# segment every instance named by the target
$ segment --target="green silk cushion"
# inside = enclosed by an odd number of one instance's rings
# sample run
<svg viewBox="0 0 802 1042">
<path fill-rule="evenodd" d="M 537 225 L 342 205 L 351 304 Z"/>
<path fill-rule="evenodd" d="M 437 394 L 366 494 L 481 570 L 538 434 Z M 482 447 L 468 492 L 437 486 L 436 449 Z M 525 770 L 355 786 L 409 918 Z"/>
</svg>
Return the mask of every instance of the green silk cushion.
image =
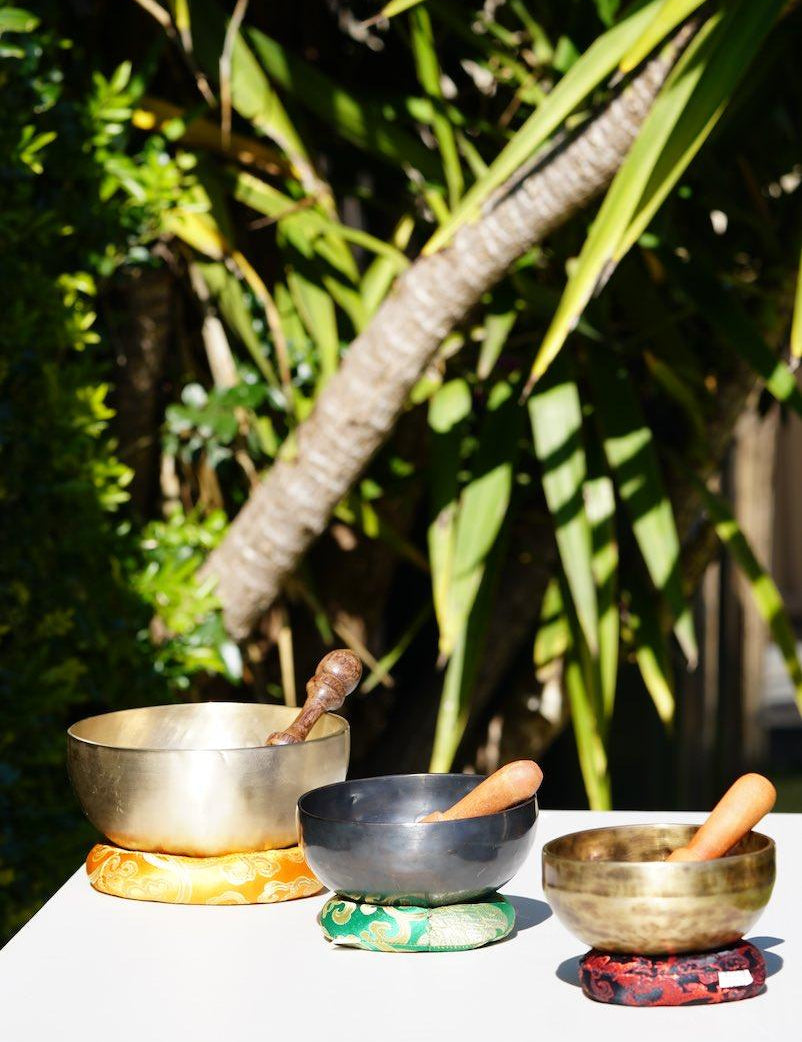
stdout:
<svg viewBox="0 0 802 1042">
<path fill-rule="evenodd" d="M 515 922 L 515 908 L 502 896 L 496 894 L 491 897 L 473 902 L 433 908 L 384 906 L 355 902 L 336 895 L 327 901 L 317 917 L 326 938 L 336 944 L 378 951 L 422 952 L 427 951 L 459 951 L 481 947 L 506 937 L 513 929 Z"/>
</svg>

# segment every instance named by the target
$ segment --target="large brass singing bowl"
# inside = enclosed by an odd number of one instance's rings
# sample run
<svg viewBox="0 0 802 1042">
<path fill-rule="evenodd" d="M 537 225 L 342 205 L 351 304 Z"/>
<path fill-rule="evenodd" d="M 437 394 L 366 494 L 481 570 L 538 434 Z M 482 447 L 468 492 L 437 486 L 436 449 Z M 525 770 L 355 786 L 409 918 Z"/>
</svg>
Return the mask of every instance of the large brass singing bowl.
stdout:
<svg viewBox="0 0 802 1042">
<path fill-rule="evenodd" d="M 316 723 L 305 743 L 265 747 L 264 740 L 272 731 L 285 729 L 297 715 L 297 709 L 275 705 L 228 703 L 197 703 L 161 706 L 113 712 L 83 720 L 68 729 L 68 767 L 73 788 L 87 817 L 112 843 L 136 850 L 203 856 L 285 847 L 297 843 L 295 810 L 298 797 L 308 789 L 345 779 L 349 755 L 349 726 L 343 718 L 327 713 Z"/>
<path fill-rule="evenodd" d="M 594 829 L 567 835 L 547 843 L 543 849 L 543 888 L 554 913 L 574 935 L 592 947 L 614 952 L 648 954 L 653 955 L 707 950 L 738 942 L 753 925 L 770 898 L 775 878 L 775 844 L 769 837 L 752 831 L 727 856 L 706 862 L 665 862 L 665 857 L 673 850 L 688 843 L 698 827 L 682 825 L 642 825 Z"/>
</svg>

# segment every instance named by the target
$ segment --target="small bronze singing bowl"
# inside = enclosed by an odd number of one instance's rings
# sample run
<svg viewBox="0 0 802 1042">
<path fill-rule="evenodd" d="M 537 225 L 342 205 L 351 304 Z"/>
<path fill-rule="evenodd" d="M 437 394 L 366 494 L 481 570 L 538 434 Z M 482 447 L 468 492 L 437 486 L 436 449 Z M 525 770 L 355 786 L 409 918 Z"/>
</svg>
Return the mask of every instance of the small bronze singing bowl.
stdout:
<svg viewBox="0 0 802 1042">
<path fill-rule="evenodd" d="M 349 759 L 349 727 L 344 718 L 326 713 L 313 727 L 307 740 L 296 745 L 264 746 L 264 740 L 269 733 L 287 728 L 297 715 L 296 708 L 265 704 L 212 702 L 160 706 L 112 712 L 80 721 L 68 730 L 68 766 L 73 788 L 87 817 L 112 843 L 131 849 L 196 856 L 209 856 L 286 847 L 297 843 L 295 813 L 298 796 L 311 788 L 344 779 Z"/>
<path fill-rule="evenodd" d="M 548 842 L 543 849 L 543 886 L 546 897 L 558 918 L 577 937 L 592 947 L 613 952 L 654 955 L 709 950 L 737 942 L 752 927 L 770 898 L 775 878 L 775 844 L 769 837 L 751 831 L 726 857 L 704 862 L 665 862 L 669 852 L 688 843 L 698 826 L 661 824 L 602 828 L 573 833 Z"/>
</svg>

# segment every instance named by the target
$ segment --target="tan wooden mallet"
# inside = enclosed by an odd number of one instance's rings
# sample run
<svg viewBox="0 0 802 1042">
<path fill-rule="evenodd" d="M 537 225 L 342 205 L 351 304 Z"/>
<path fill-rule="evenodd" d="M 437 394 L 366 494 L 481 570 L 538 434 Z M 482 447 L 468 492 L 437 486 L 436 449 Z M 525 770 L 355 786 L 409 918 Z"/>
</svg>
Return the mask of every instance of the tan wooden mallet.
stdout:
<svg viewBox="0 0 802 1042">
<path fill-rule="evenodd" d="M 338 649 L 327 654 L 318 664 L 315 674 L 306 685 L 307 698 L 297 717 L 286 730 L 270 734 L 264 745 L 285 745 L 302 743 L 307 737 L 311 729 L 323 713 L 340 708 L 348 695 L 355 689 L 361 677 L 362 667 L 359 658 L 348 649 Z"/>
<path fill-rule="evenodd" d="M 674 850 L 668 857 L 667 861 L 704 861 L 722 857 L 742 838 L 773 808 L 776 798 L 776 790 L 768 779 L 758 774 L 750 773 L 740 777 L 724 795 L 687 845 Z"/>
<path fill-rule="evenodd" d="M 444 811 L 433 811 L 418 820 L 427 823 L 478 817 L 502 811 L 533 796 L 537 792 L 544 774 L 534 761 L 520 760 L 509 763 L 488 777 L 454 805 Z"/>
</svg>

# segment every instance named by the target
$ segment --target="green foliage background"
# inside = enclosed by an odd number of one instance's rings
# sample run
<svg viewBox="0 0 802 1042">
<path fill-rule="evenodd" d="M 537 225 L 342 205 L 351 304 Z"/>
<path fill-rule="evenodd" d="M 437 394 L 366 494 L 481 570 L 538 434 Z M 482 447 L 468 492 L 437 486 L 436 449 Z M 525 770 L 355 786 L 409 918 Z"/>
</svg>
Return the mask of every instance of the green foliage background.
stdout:
<svg viewBox="0 0 802 1042">
<path fill-rule="evenodd" d="M 119 264 L 140 232 L 144 215 L 118 197 L 104 198 L 104 161 L 123 115 L 102 104 L 102 82 L 94 81 L 79 49 L 45 29 L 14 37 L 15 54 L 9 57 L 7 39 L 0 77 L 4 108 L 0 131 L 2 210 L 0 217 L 0 284 L 9 289 L 0 326 L 0 467 L 0 587 L 2 591 L 0 654 L 0 934 L 7 935 L 22 922 L 84 852 L 92 829 L 82 826 L 64 776 L 64 728 L 78 716 L 166 697 L 139 634 L 146 630 L 150 612 L 130 584 L 135 548 L 129 526 L 120 513 L 131 472 L 116 459 L 107 427 L 112 414 L 107 404 L 109 360 L 93 311 L 97 281 Z"/>
<path fill-rule="evenodd" d="M 240 646 L 227 638 L 211 584 L 196 586 L 195 573 L 270 463 L 294 450 L 295 433 L 355 336 L 366 327 L 397 276 L 429 242 L 443 242 L 533 150 L 567 127 L 581 126 L 611 94 L 610 77 L 626 53 L 620 26 L 638 43 L 631 21 L 646 6 L 607 0 L 566 5 L 419 3 L 374 31 L 359 26 L 377 5 L 313 5 L 302 20 L 293 4 L 251 10 L 235 40 L 227 90 L 220 81 L 228 7 L 206 0 L 163 8 L 168 33 L 133 5 L 43 2 L 26 12 L 0 8 L 0 286 L 10 289 L 0 328 L 0 937 L 9 935 L 81 859 L 92 836 L 64 780 L 64 729 L 79 716 L 179 697 L 279 698 L 332 641 L 357 644 L 368 666 L 353 754 L 364 770 L 381 770 L 417 749 L 437 769 L 474 762 L 481 726 L 558 677 L 570 706 L 584 790 L 595 807 L 612 801 L 611 741 L 628 722 L 616 691 L 627 667 L 643 679 L 637 695 L 658 724 L 675 725 L 676 663 L 695 658 L 686 547 L 707 517 L 747 577 L 802 698 L 802 672 L 781 600 L 720 499 L 694 488 L 720 465 L 722 396 L 747 373 L 786 408 L 802 413 L 802 396 L 779 352 L 798 260 L 799 194 L 777 186 L 798 161 L 798 16 L 777 30 L 744 84 L 732 56 L 770 31 L 779 5 L 771 0 L 706 6 L 715 48 L 693 108 L 672 80 L 661 103 L 672 117 L 650 130 L 654 165 L 630 163 L 626 176 L 646 175 L 646 193 L 610 192 L 594 229 L 592 209 L 522 257 L 446 341 L 412 393 L 399 429 L 338 509 L 329 532 L 298 571 L 266 625 Z M 167 268 L 179 291 L 161 427 L 153 433 L 180 489 L 139 518 L 127 500 L 132 473 L 119 459 L 110 405 L 117 347 L 102 304 L 121 273 Z M 510 576 L 534 558 L 545 577 L 511 660 L 477 715 L 472 700 L 494 611 L 503 618 Z M 231 380 L 214 382 L 205 323 L 218 321 Z M 690 170 L 681 161 L 710 110 L 726 114 Z M 674 31 L 679 5 L 652 3 L 654 45 Z M 544 362 L 560 356 L 522 404 L 527 374 Z M 715 211 L 727 216 L 726 235 L 710 228 Z M 648 206 L 665 189 L 668 199 L 656 215 Z"/>
</svg>

